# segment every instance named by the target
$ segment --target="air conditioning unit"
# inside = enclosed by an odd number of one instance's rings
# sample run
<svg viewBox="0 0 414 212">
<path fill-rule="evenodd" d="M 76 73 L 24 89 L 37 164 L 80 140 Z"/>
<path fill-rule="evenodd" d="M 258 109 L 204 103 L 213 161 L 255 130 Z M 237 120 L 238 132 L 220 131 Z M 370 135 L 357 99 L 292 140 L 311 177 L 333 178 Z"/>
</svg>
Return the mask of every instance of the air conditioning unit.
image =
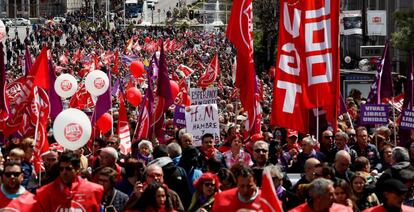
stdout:
<svg viewBox="0 0 414 212">
<path fill-rule="evenodd" d="M 383 53 L 384 47 L 386 46 L 382 45 L 379 45 L 375 46 L 360 46 L 360 57 L 362 58 L 366 58 L 381 57 Z"/>
</svg>

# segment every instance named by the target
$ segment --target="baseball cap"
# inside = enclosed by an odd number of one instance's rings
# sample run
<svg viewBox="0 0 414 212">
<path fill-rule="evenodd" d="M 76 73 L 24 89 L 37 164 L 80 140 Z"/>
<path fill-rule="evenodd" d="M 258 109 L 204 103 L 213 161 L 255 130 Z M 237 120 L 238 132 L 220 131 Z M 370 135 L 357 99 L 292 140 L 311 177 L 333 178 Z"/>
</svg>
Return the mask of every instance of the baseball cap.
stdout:
<svg viewBox="0 0 414 212">
<path fill-rule="evenodd" d="M 407 192 L 408 192 L 408 188 L 399 180 L 395 179 L 389 179 L 385 181 L 384 182 L 381 187 L 382 188 L 382 192 L 392 192 L 398 194 L 403 194 Z"/>
</svg>

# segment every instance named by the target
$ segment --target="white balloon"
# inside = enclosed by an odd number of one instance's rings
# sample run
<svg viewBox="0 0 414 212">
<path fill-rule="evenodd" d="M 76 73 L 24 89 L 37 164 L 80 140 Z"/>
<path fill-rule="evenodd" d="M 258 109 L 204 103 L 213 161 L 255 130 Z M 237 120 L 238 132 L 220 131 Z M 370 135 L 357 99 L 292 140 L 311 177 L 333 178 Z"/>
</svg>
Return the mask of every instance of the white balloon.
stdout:
<svg viewBox="0 0 414 212">
<path fill-rule="evenodd" d="M 54 122 L 53 127 L 53 134 L 56 141 L 65 148 L 72 150 L 76 150 L 82 147 L 87 143 L 91 136 L 92 130 L 91 123 L 87 115 L 83 112 L 77 109 L 69 108 L 59 113 Z"/>
<path fill-rule="evenodd" d="M 157 60 L 159 60 L 160 56 L 160 51 L 156 51 L 156 54 L 155 52 Z"/>
<path fill-rule="evenodd" d="M 69 74 L 61 74 L 55 81 L 54 88 L 56 92 L 59 96 L 63 98 L 67 98 L 70 97 L 76 93 L 78 86 L 76 79 L 71 75 Z"/>
<path fill-rule="evenodd" d="M 351 58 L 350 56 L 346 56 L 344 59 L 344 60 L 346 63 L 350 63 L 352 59 Z"/>
<path fill-rule="evenodd" d="M 0 20 L 0 42 L 4 41 L 7 35 L 6 34 L 6 28 L 4 23 L 2 23 L 4 22 Z"/>
<path fill-rule="evenodd" d="M 106 92 L 109 87 L 109 80 L 107 75 L 102 71 L 98 70 L 94 70 L 87 75 L 85 79 L 85 87 L 88 92 L 95 96 L 99 96 Z"/>
</svg>

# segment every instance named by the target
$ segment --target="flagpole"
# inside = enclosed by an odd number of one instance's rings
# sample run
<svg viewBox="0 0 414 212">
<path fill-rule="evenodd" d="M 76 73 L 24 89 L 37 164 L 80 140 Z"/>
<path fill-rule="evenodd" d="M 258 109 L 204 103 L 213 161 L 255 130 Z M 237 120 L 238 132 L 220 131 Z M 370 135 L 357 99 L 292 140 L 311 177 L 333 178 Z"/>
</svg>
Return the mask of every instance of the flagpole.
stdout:
<svg viewBox="0 0 414 212">
<path fill-rule="evenodd" d="M 38 131 L 40 119 L 40 109 L 38 106 L 37 110 L 38 114 L 36 122 L 35 131 L 34 139 L 35 141 L 35 147 L 37 147 L 38 137 L 39 136 Z M 41 186 L 41 169 L 40 167 L 39 174 L 39 186 Z M 37 102 L 40 102 L 40 97 L 37 93 L 35 96 L 34 94 L 34 98 L 37 98 Z M 39 87 L 35 87 L 36 91 L 38 92 Z M 39 154 L 40 154 L 40 150 L 37 150 Z M 40 163 L 40 161 L 36 161 L 36 163 Z M 38 165 L 40 164 L 35 164 L 35 166 Z"/>
<path fill-rule="evenodd" d="M 393 125 L 394 137 L 394 146 L 397 146 L 396 131 L 396 125 L 395 112 L 395 108 L 396 107 L 392 106 L 393 122 L 394 127 Z M 392 102 L 394 102 L 394 95 L 392 98 Z"/>
</svg>

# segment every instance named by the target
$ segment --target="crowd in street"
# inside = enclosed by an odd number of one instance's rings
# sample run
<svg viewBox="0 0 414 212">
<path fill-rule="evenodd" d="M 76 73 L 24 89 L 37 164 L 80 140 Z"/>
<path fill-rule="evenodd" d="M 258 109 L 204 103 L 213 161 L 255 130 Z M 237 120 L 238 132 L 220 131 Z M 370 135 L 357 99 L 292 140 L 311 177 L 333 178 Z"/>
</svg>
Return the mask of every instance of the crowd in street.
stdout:
<svg viewBox="0 0 414 212">
<path fill-rule="evenodd" d="M 171 27 L 134 27 L 117 24 L 109 29 L 98 16 L 96 23 L 86 19 L 87 15 L 81 11 L 66 16 L 66 22 L 58 23 L 34 24 L 21 41 L 19 36 L 6 38 L 5 45 L 7 84 L 25 75 L 25 54 L 26 46 L 33 57 L 38 55 L 44 45 L 48 46 L 56 74 L 69 73 L 80 82 L 89 71 L 96 67 L 94 55 L 98 57 L 100 69 L 106 71 L 113 69 L 116 51 L 125 58 L 134 58 L 141 61 L 150 60 L 157 50 L 158 40 L 169 41 L 170 45 L 166 52 L 166 58 L 171 78 L 178 65 L 183 64 L 195 70 L 189 77 L 190 87 L 197 87 L 197 82 L 214 56 L 218 53 L 220 72 L 215 84 L 218 89 L 218 100 L 220 131 L 220 142 L 216 143 L 213 135 L 208 133 L 202 135 L 201 146 L 195 146 L 192 134 L 174 124 L 172 108 L 167 114 L 163 128 L 163 139 L 150 138 L 132 141 L 131 151 L 128 155 L 121 154 L 119 137 L 116 129 L 105 134 L 95 134 L 88 145 L 76 151 L 64 150 L 53 137 L 52 121 L 49 127 L 49 150 L 42 155 L 44 166 L 40 174 L 34 171 L 33 153 L 35 144 L 34 135 L 28 136 L 15 133 L 4 139 L 0 169 L 1 175 L 0 208 L 14 208 L 23 211 L 62 211 L 68 209 L 77 209 L 85 211 L 236 211 L 241 208 L 257 211 L 261 209 L 261 189 L 263 172 L 270 172 L 275 190 L 283 211 L 413 211 L 414 201 L 414 138 L 397 136 L 398 130 L 393 123 L 385 126 L 358 126 L 359 106 L 365 102 L 361 94 L 355 89 L 346 99 L 347 112 L 338 117 L 338 127 L 325 127 L 318 137 L 270 125 L 270 119 L 273 76 L 266 70 L 257 70 L 259 82 L 262 90 L 261 112 L 262 118 L 261 133 L 250 136 L 246 129 L 246 114 L 238 98 L 231 75 L 236 51 L 227 40 L 223 28 L 209 31 Z M 140 79 L 134 79 L 130 73 L 128 62 L 122 61 L 118 73 L 112 72 L 112 82 L 121 79 L 121 86 L 134 85 L 144 93 L 146 88 Z M 130 105 L 127 107 L 131 136 L 138 124 L 138 109 Z M 119 101 L 114 95 L 113 102 L 114 126 L 117 127 Z M 301 177 L 296 183 L 289 180 L 290 173 L 299 173 Z M 95 108 L 81 108 L 86 111 Z"/>
</svg>

